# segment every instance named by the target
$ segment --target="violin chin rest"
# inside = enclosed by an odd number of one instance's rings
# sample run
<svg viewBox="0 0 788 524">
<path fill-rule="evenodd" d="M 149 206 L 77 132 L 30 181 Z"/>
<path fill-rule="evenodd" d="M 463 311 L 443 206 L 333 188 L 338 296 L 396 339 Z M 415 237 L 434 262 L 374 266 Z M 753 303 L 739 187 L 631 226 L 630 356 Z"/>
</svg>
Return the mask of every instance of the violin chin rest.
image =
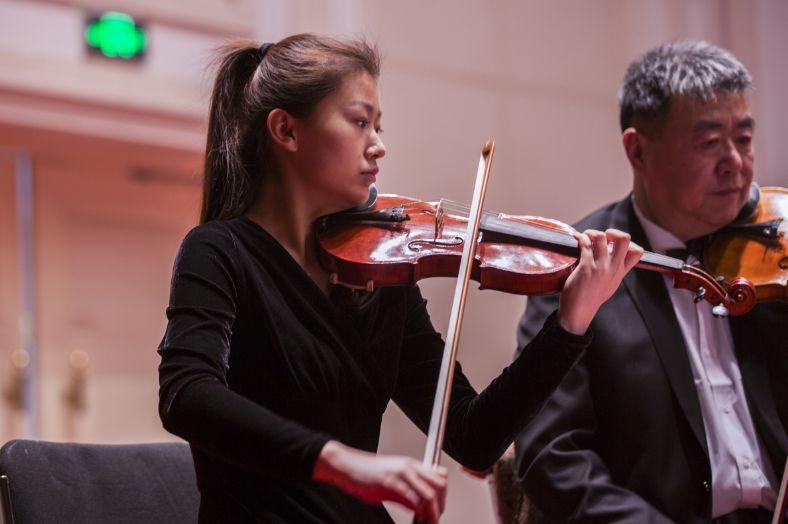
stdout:
<svg viewBox="0 0 788 524">
<path fill-rule="evenodd" d="M 757 182 L 753 181 L 750 186 L 748 200 L 742 208 L 733 223 L 744 221 L 754 216 L 757 211 L 761 196 L 760 188 Z"/>
<path fill-rule="evenodd" d="M 373 207 L 377 201 L 378 195 L 378 191 L 375 183 L 372 183 L 369 187 L 369 194 L 368 198 L 365 202 L 358 205 L 350 209 L 349 211 L 364 211 L 369 209 Z"/>
</svg>

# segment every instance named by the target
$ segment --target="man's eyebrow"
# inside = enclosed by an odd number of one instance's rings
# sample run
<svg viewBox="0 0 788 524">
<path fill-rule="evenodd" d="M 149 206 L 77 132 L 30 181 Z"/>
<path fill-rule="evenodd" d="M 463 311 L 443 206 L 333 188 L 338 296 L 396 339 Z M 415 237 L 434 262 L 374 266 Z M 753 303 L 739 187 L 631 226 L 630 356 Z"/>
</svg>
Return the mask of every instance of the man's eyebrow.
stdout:
<svg viewBox="0 0 788 524">
<path fill-rule="evenodd" d="M 714 120 L 700 120 L 693 125 L 693 131 L 697 133 L 716 130 L 720 129 L 723 127 L 721 122 Z"/>
<path fill-rule="evenodd" d="M 746 128 L 751 130 L 755 128 L 755 122 L 754 118 L 750 117 L 746 117 L 737 123 L 736 126 L 738 128 Z"/>
<path fill-rule="evenodd" d="M 708 131 L 718 130 L 724 126 L 720 121 L 714 120 L 700 120 L 693 125 L 693 131 L 697 133 Z M 751 117 L 746 117 L 737 122 L 735 127 L 738 129 L 754 129 L 755 125 L 755 120 Z"/>
</svg>

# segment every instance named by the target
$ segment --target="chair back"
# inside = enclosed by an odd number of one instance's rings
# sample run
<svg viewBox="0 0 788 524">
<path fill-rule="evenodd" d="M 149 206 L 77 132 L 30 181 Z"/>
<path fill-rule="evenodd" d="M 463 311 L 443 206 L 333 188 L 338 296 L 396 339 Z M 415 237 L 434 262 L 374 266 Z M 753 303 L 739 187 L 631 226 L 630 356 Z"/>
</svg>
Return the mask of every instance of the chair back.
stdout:
<svg viewBox="0 0 788 524">
<path fill-rule="evenodd" d="M 0 494 L 5 524 L 106 523 L 165 523 L 172 524 L 197 522 L 199 499 L 192 458 L 188 445 L 184 443 L 152 443 L 117 445 L 49 442 L 26 440 L 11 440 L 0 449 Z"/>
<path fill-rule="evenodd" d="M 492 468 L 488 479 L 490 486 L 496 521 L 497 524 L 552 524 L 527 497 L 519 480 L 518 469 L 514 446 L 512 444 Z"/>
</svg>

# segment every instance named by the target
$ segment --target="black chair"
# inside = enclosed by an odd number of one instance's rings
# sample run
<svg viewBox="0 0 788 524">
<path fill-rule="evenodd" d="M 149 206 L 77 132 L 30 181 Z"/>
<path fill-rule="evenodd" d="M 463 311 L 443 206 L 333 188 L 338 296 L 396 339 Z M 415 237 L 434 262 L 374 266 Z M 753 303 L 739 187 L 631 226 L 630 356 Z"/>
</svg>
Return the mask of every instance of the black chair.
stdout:
<svg viewBox="0 0 788 524">
<path fill-rule="evenodd" d="M 5 524 L 123 523 L 196 523 L 199 506 L 199 497 L 189 445 L 182 443 L 156 443 L 113 445 L 13 440 L 0 447 L 0 496 Z"/>
</svg>

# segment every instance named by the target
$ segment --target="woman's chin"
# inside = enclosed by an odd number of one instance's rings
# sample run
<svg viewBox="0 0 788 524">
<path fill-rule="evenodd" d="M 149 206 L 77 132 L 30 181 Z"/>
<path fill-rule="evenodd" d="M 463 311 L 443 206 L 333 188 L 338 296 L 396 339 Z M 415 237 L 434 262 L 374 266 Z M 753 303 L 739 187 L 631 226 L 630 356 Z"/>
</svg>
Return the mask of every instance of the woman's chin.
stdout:
<svg viewBox="0 0 788 524">
<path fill-rule="evenodd" d="M 374 184 L 370 184 L 361 191 L 358 192 L 357 196 L 354 200 L 353 206 L 365 209 L 372 206 L 377 198 L 377 190 Z"/>
</svg>

